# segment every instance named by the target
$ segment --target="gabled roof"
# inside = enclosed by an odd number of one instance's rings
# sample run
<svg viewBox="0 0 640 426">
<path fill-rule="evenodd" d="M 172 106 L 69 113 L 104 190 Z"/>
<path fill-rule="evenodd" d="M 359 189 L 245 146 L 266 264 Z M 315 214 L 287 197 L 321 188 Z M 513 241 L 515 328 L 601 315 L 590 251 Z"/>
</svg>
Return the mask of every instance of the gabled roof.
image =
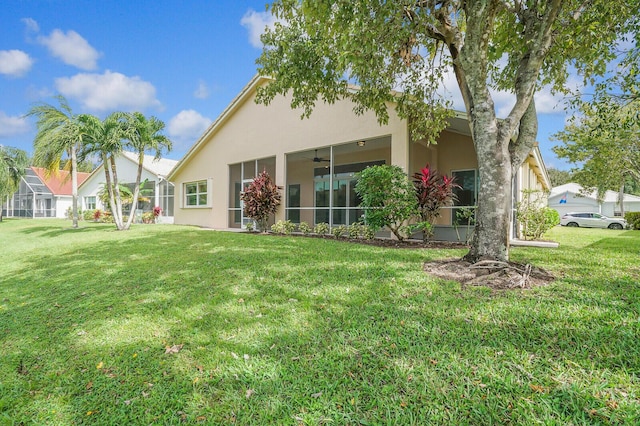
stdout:
<svg viewBox="0 0 640 426">
<path fill-rule="evenodd" d="M 206 142 L 212 134 L 216 133 L 222 126 L 255 90 L 259 85 L 272 79 L 256 74 L 251 80 L 231 102 L 208 128 L 199 138 L 196 142 L 176 165 L 167 177 L 167 180 L 172 180 L 174 174 L 184 166 L 200 149 Z"/>
<path fill-rule="evenodd" d="M 143 161 L 143 169 L 147 170 L 150 173 L 165 179 L 178 162 L 177 160 L 167 159 L 163 158 L 155 160 L 154 156 L 145 154 Z M 122 151 L 122 157 L 127 159 L 137 166 L 138 162 L 138 157 L 136 153 L 128 151 Z M 90 177 L 99 172 L 104 173 L 102 164 L 101 164 L 91 172 Z"/>
<path fill-rule="evenodd" d="M 582 193 L 583 187 L 576 183 L 569 183 L 552 188 L 549 198 L 559 195 L 567 193 L 577 194 L 583 197 L 597 200 L 597 192 L 593 191 L 586 193 Z M 603 202 L 617 203 L 619 194 L 615 191 L 607 190 L 604 197 Z M 624 202 L 640 202 L 640 197 L 629 194 L 624 194 Z"/>
<path fill-rule="evenodd" d="M 49 174 L 46 169 L 37 167 L 30 167 L 38 177 L 45 185 L 50 190 L 53 195 L 62 196 L 72 196 L 72 183 L 68 171 L 62 170 Z M 84 182 L 89 177 L 90 173 L 77 172 L 78 186 Z"/>
<path fill-rule="evenodd" d="M 166 159 L 166 158 L 155 159 L 154 156 L 145 154 L 143 161 L 143 168 L 151 173 L 162 177 L 166 177 L 171 171 L 178 162 L 177 160 Z M 123 151 L 122 155 L 132 161 L 136 164 L 138 163 L 138 156 L 136 153 L 128 151 Z"/>
</svg>

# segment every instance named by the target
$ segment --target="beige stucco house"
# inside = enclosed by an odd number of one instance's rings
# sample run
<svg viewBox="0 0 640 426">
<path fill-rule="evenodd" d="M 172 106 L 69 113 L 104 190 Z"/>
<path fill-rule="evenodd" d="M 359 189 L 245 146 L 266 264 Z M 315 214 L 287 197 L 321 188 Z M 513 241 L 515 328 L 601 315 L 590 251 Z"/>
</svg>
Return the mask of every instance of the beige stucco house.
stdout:
<svg viewBox="0 0 640 426">
<path fill-rule="evenodd" d="M 240 199 L 242 188 L 260 172 L 266 170 L 283 190 L 283 203 L 272 220 L 288 219 L 296 223 L 304 221 L 312 225 L 323 222 L 333 225 L 354 223 L 362 214 L 355 191 L 356 173 L 373 164 L 394 164 L 412 174 L 428 164 L 443 174 L 456 176 L 462 188 L 459 192 L 457 205 L 443 211 L 435 231 L 435 238 L 455 239 L 460 232 L 453 229 L 457 210 L 463 207 L 474 207 L 477 199 L 477 161 L 465 113 L 451 118 L 448 128 L 440 135 L 439 144 L 430 146 L 411 140 L 407 121 L 398 117 L 393 107 L 389 106 L 389 123 L 381 126 L 372 111 L 359 116 L 353 112 L 354 104 L 345 99 L 330 105 L 319 103 L 309 119 L 301 119 L 301 111 L 290 109 L 290 98 L 276 97 L 269 106 L 254 103 L 256 88 L 269 82 L 265 77 L 255 77 L 230 104 L 179 162 L 167 178 L 175 184 L 175 223 L 222 229 L 242 227 L 248 220 L 243 215 Z M 522 166 L 514 187 L 549 189 L 549 181 L 539 151 L 535 149 Z"/>
</svg>

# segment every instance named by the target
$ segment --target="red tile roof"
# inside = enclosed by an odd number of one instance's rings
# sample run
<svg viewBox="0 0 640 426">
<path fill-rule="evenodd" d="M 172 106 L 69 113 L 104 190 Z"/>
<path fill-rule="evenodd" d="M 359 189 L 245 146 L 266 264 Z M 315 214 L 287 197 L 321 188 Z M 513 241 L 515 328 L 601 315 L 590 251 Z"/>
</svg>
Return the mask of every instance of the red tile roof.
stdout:
<svg viewBox="0 0 640 426">
<path fill-rule="evenodd" d="M 38 176 L 41 180 L 54 195 L 72 195 L 72 183 L 68 171 L 60 170 L 51 174 L 47 173 L 46 169 L 37 167 L 32 167 L 32 169 Z M 78 186 L 82 183 L 89 177 L 90 173 L 78 172 Z"/>
</svg>

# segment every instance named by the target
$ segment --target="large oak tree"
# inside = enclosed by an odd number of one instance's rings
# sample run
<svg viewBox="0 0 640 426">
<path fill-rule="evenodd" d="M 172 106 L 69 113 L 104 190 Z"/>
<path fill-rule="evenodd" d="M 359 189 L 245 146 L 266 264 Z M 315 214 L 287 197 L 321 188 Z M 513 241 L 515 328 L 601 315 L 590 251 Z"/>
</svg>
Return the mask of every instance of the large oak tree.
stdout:
<svg viewBox="0 0 640 426">
<path fill-rule="evenodd" d="M 263 35 L 264 50 L 258 61 L 260 74 L 273 77 L 274 81 L 258 92 L 258 101 L 268 103 L 277 95 L 291 94 L 293 108 L 303 108 L 306 117 L 311 113 L 316 102 L 333 102 L 347 97 L 356 103 L 356 114 L 372 109 L 383 123 L 388 119 L 387 105 L 393 102 L 399 115 L 409 120 L 414 140 L 423 138 L 432 143 L 445 125 L 448 105 L 438 95 L 447 72 L 453 72 L 464 101 L 477 154 L 480 182 L 476 226 L 468 259 L 475 261 L 482 259 L 509 260 L 508 239 L 512 182 L 514 174 L 534 145 L 537 132 L 537 119 L 533 97 L 537 90 L 545 85 L 562 91 L 571 70 L 588 77 L 604 73 L 608 62 L 615 57 L 616 40 L 635 28 L 639 0 L 466 0 L 278 0 L 268 7 L 280 21 Z M 514 106 L 504 120 L 497 117 L 491 89 L 507 90 L 514 94 Z M 350 83 L 358 84 L 359 90 L 351 90 Z"/>
</svg>

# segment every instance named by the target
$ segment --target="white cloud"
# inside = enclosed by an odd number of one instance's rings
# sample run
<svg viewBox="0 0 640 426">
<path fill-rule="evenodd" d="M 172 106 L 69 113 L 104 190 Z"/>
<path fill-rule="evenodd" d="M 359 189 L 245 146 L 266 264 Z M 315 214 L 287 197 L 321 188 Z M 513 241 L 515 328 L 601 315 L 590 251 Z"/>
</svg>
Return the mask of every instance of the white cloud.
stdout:
<svg viewBox="0 0 640 426">
<path fill-rule="evenodd" d="M 119 109 L 128 111 L 145 109 L 149 107 L 161 107 L 160 103 L 156 98 L 156 90 L 153 85 L 137 76 L 129 77 L 119 73 L 107 70 L 103 74 L 87 73 L 81 73 L 72 77 L 56 78 L 55 83 L 56 89 L 65 96 L 79 101 L 83 106 L 91 110 L 100 111 L 118 110 Z"/>
<path fill-rule="evenodd" d="M 75 66 L 84 70 L 93 70 L 97 68 L 97 60 L 101 55 L 98 51 L 91 46 L 81 35 L 72 30 L 65 33 L 61 30 L 55 28 L 49 36 L 38 36 L 38 42 L 46 46 L 52 55 L 60 59 L 66 64 Z"/>
<path fill-rule="evenodd" d="M 8 116 L 4 111 L 0 111 L 0 138 L 7 138 L 26 133 L 30 130 L 29 124 L 25 117 L 15 116 Z"/>
<path fill-rule="evenodd" d="M 209 118 L 203 116 L 195 110 L 185 110 L 181 111 L 169 121 L 167 129 L 169 136 L 179 141 L 188 142 L 192 142 L 199 138 L 205 130 L 209 127 L 212 122 Z"/>
<path fill-rule="evenodd" d="M 266 27 L 272 27 L 277 20 L 270 12 L 257 12 L 250 8 L 241 19 L 240 24 L 248 29 L 249 37 L 249 41 L 251 45 L 257 48 L 262 48 L 263 46 L 260 38 Z"/>
<path fill-rule="evenodd" d="M 209 89 L 205 82 L 202 80 L 200 80 L 197 88 L 194 92 L 194 97 L 198 98 L 199 99 L 206 99 L 209 97 L 210 93 Z"/>
<path fill-rule="evenodd" d="M 28 54 L 19 50 L 2 50 L 0 53 L 0 74 L 4 74 L 13 77 L 20 77 L 27 73 L 31 68 L 34 62 Z"/>
<path fill-rule="evenodd" d="M 28 31 L 37 33 L 40 29 L 38 24 L 34 19 L 30 18 L 22 18 L 21 21 L 25 24 L 26 28 Z"/>
</svg>

